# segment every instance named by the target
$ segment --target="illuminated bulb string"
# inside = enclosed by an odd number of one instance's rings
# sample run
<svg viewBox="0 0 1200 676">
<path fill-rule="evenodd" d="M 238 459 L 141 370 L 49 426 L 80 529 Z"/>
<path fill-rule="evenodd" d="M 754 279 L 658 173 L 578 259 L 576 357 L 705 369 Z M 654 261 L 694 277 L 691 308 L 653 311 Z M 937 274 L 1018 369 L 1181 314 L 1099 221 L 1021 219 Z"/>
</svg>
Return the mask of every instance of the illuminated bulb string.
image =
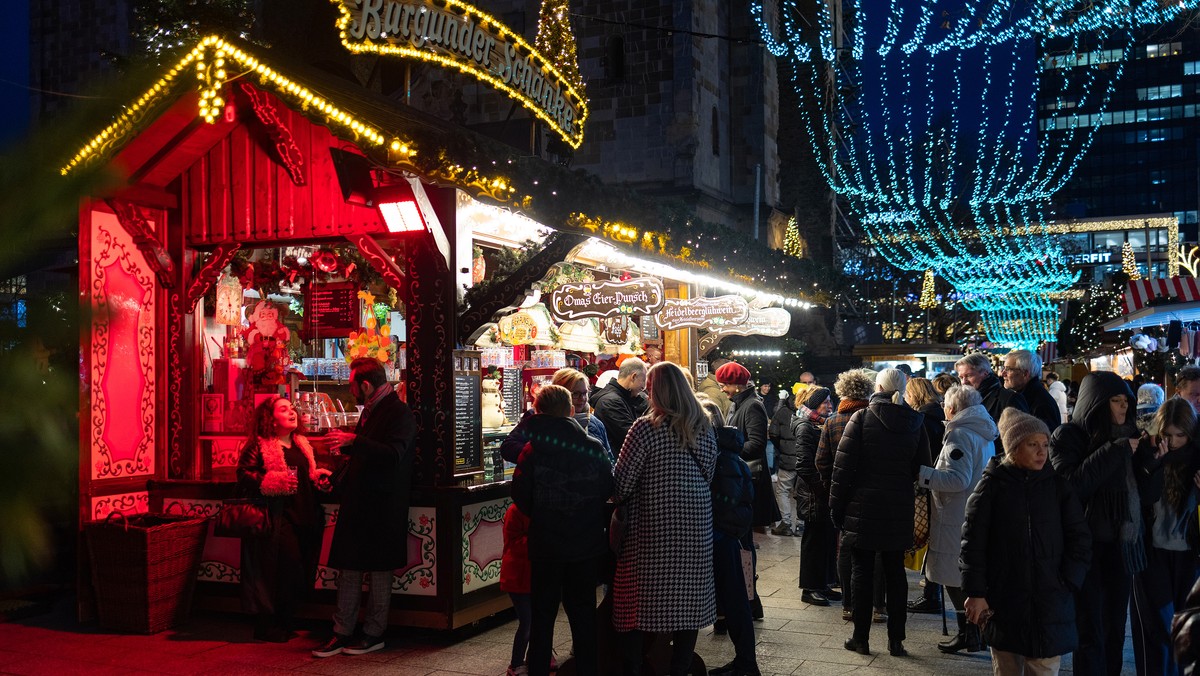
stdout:
<svg viewBox="0 0 1200 676">
<path fill-rule="evenodd" d="M 866 22 L 860 4 L 845 3 L 844 14 L 857 16 L 848 26 L 834 26 L 824 3 L 813 0 L 787 0 L 778 32 L 765 24 L 760 6 L 753 10 L 772 53 L 799 58 L 820 53 L 821 61 L 798 61 L 795 84 L 804 122 L 817 155 L 835 160 L 818 164 L 833 190 L 845 199 L 872 247 L 897 268 L 912 271 L 932 270 L 969 298 L 964 304 L 981 312 L 994 340 L 1027 346 L 1054 336 L 1058 319 L 1057 301 L 1050 299 L 1077 281 L 1047 227 L 1051 196 L 1070 178 L 1095 137 L 1095 126 L 1082 121 L 1076 112 L 1062 118 L 1062 133 L 1035 139 L 1033 121 L 1039 82 L 1041 95 L 1068 94 L 1087 110 L 1106 109 L 1129 52 L 1104 67 L 1047 70 L 1047 61 L 1021 63 L 1022 48 L 1032 59 L 1034 43 L 1066 37 L 1066 52 L 1082 50 L 1083 31 L 1061 31 L 1048 35 L 1018 28 L 1031 9 L 1022 3 L 968 3 L 963 11 L 979 25 L 1009 32 L 983 39 L 978 31 L 963 25 L 947 26 L 935 42 L 928 35 L 934 19 L 930 2 L 915 11 L 901 3 L 891 3 L 891 14 Z M 1122 14 L 1103 27 L 1128 43 L 1129 15 Z M 961 120 L 958 109 L 981 111 L 978 125 Z M 813 26 L 800 21 L 799 2 L 816 18 Z M 1024 144 L 1038 148 L 1032 162 L 1016 149 Z M 832 103 L 823 99 L 830 74 L 834 79 Z M 857 92 L 856 100 L 873 102 L 869 107 L 848 101 L 845 92 Z M 831 36 L 844 33 L 847 43 L 839 49 Z M 856 59 L 843 58 L 848 49 Z"/>
</svg>

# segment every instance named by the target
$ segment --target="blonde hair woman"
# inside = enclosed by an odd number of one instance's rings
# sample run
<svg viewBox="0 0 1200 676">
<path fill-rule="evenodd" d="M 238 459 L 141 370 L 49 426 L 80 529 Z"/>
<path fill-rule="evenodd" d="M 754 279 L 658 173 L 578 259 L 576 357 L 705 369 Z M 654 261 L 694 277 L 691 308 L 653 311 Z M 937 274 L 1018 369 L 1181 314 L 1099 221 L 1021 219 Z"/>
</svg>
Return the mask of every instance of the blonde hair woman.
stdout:
<svg viewBox="0 0 1200 676">
<path fill-rule="evenodd" d="M 669 632 L 673 634 L 672 673 L 686 673 L 691 662 L 698 630 L 714 623 L 716 616 L 713 571 L 713 529 L 710 484 L 713 476 L 717 454 L 716 438 L 709 420 L 678 365 L 662 361 L 649 369 L 647 388 L 650 400 L 648 413 L 633 423 L 622 447 L 615 470 L 616 498 L 627 506 L 626 532 L 619 551 L 613 587 L 613 625 L 622 635 L 624 671 L 635 674 L 642 658 L 642 632 Z"/>
</svg>

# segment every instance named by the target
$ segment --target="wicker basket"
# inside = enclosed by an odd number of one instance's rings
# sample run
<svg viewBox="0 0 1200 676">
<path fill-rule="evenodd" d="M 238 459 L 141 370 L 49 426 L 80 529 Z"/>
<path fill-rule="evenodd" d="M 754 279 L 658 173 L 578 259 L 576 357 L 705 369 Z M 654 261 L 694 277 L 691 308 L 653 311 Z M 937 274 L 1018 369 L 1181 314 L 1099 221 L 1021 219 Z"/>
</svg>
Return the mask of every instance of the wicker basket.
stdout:
<svg viewBox="0 0 1200 676">
<path fill-rule="evenodd" d="M 157 633 L 186 620 L 189 616 L 193 590 L 202 555 L 208 519 L 157 514 L 121 515 L 119 519 L 110 514 L 108 519 L 89 522 L 85 525 L 100 625 L 117 631 L 143 633 Z"/>
</svg>

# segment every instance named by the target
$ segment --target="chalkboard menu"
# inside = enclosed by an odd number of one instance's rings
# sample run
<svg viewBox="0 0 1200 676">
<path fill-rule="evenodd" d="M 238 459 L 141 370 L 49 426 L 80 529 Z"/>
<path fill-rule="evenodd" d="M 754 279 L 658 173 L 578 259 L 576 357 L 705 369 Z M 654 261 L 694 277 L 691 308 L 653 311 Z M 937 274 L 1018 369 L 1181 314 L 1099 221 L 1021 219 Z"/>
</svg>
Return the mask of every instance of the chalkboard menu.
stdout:
<svg viewBox="0 0 1200 676">
<path fill-rule="evenodd" d="M 505 416 L 510 423 L 518 423 L 523 413 L 521 406 L 522 395 L 521 388 L 521 370 L 515 367 L 508 367 L 503 370 L 502 385 L 502 393 Z"/>
<path fill-rule="evenodd" d="M 310 284 L 305 287 L 304 294 L 305 301 L 303 330 L 305 339 L 320 338 L 343 338 L 360 328 L 360 305 L 358 297 L 358 286 L 352 282 L 341 282 L 337 283 Z"/>
<path fill-rule="evenodd" d="M 455 369 L 454 374 L 455 402 L 454 420 L 455 440 L 455 475 L 469 474 L 483 471 L 482 441 L 481 390 L 480 353 L 476 351 L 459 350 L 454 352 Z"/>
</svg>

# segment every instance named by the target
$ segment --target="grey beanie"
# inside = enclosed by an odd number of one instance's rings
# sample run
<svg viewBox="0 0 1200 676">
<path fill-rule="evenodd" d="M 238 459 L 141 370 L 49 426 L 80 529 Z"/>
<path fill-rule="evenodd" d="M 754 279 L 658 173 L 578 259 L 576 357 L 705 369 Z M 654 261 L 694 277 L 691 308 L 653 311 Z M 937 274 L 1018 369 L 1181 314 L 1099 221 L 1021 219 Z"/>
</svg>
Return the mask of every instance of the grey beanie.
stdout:
<svg viewBox="0 0 1200 676">
<path fill-rule="evenodd" d="M 1007 455 L 1012 455 L 1024 440 L 1033 435 L 1039 434 L 1045 435 L 1048 439 L 1050 433 L 1046 424 L 1036 417 L 1012 408 L 1005 408 L 1002 414 L 998 425 L 1002 445 Z"/>
</svg>

